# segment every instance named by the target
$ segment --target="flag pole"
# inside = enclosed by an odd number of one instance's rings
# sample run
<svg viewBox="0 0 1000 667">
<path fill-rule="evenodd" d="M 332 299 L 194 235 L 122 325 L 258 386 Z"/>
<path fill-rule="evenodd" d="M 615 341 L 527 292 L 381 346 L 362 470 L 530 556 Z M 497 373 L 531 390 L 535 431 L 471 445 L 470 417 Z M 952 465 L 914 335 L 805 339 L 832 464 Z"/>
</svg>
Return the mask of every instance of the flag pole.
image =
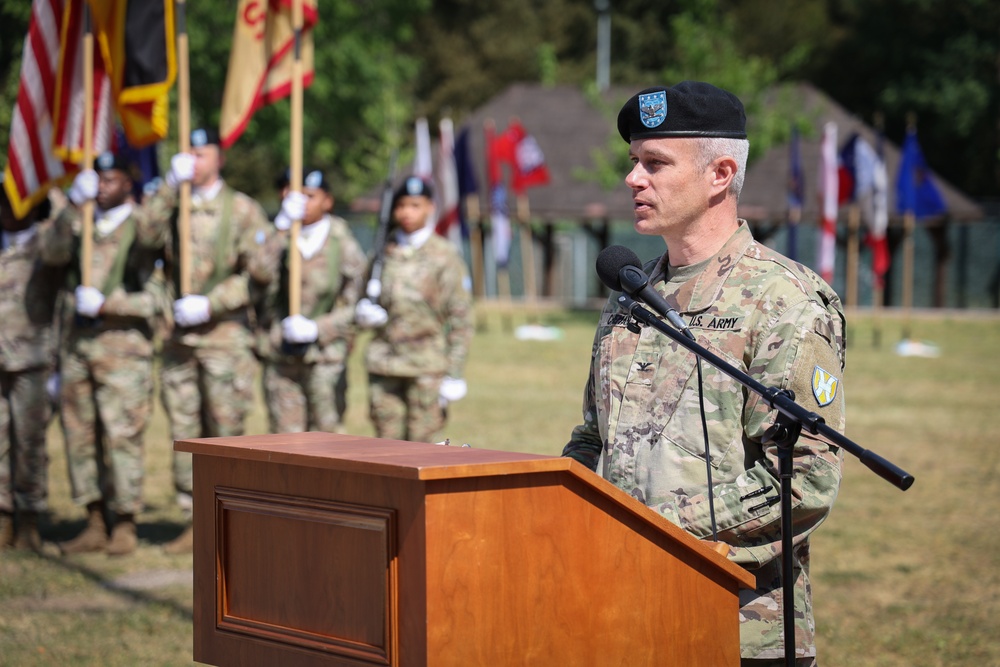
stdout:
<svg viewBox="0 0 1000 667">
<path fill-rule="evenodd" d="M 534 245 L 533 232 L 530 222 L 530 208 L 527 194 L 519 194 L 517 198 L 517 216 L 519 223 L 519 231 L 522 259 L 523 285 L 525 301 L 527 308 L 527 316 L 530 323 L 535 321 L 536 296 L 537 290 L 535 268 Z"/>
<path fill-rule="evenodd" d="M 303 11 L 302 0 L 293 0 L 292 20 L 294 35 L 294 48 L 292 65 L 291 110 L 291 130 L 290 189 L 295 192 L 302 192 L 303 134 L 303 76 L 301 54 L 301 49 L 303 22 Z M 293 220 L 290 230 L 288 257 L 289 285 L 288 304 L 289 316 L 300 315 L 301 305 L 301 254 L 298 248 L 298 240 L 301 230 L 302 220 Z"/>
<path fill-rule="evenodd" d="M 89 4 L 84 3 L 83 67 L 84 83 L 84 120 L 82 169 L 89 170 L 93 168 L 94 119 L 94 102 L 93 98 L 94 82 L 94 58 L 92 20 Z M 93 235 L 94 219 L 94 200 L 90 197 L 83 203 L 82 214 L 81 247 L 81 285 L 87 287 L 91 286 L 92 278 Z"/>
<path fill-rule="evenodd" d="M 913 299 L 914 259 L 914 235 L 916 223 L 916 218 L 913 206 L 914 202 L 908 202 L 903 218 L 904 235 L 903 240 L 902 295 L 903 317 L 903 340 L 909 340 L 911 331 L 911 315 Z M 907 133 L 916 131 L 916 115 L 913 111 L 907 114 Z"/>
<path fill-rule="evenodd" d="M 859 287 L 859 279 L 858 275 L 859 267 L 859 243 L 861 216 L 860 205 L 855 201 L 848 207 L 848 228 L 846 274 L 846 305 L 853 308 L 859 305 L 858 295 Z"/>
<path fill-rule="evenodd" d="M 188 38 L 186 28 L 186 9 L 185 0 L 176 0 L 175 7 L 176 12 L 177 50 L 178 115 L 179 153 L 190 153 L 190 95 Z M 191 181 L 185 180 L 179 184 L 178 224 L 179 280 L 180 297 L 191 293 L 191 235 L 190 231 Z"/>
</svg>

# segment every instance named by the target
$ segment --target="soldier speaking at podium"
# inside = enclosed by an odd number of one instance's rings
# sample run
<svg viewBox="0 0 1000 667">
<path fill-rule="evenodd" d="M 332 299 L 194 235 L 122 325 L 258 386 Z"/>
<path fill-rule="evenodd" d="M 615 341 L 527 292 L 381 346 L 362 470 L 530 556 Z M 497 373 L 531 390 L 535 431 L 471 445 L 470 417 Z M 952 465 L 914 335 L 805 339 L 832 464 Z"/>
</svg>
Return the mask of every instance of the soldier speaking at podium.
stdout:
<svg viewBox="0 0 1000 667">
<path fill-rule="evenodd" d="M 831 428 L 844 431 L 844 318 L 839 297 L 817 274 L 754 241 L 746 222 L 736 216 L 749 148 L 743 104 L 734 95 L 706 83 L 685 81 L 672 87 L 651 87 L 633 96 L 621 109 L 617 124 L 620 135 L 628 144 L 633 167 L 624 180 L 632 192 L 635 230 L 664 238 L 666 253 L 644 266 L 651 287 L 682 316 L 697 342 L 765 385 L 794 390 L 797 402 L 823 417 Z M 777 415 L 755 395 L 707 363 L 700 387 L 696 356 L 657 331 L 635 327 L 613 296 L 604 309 L 595 335 L 591 369 L 584 395 L 583 423 L 575 428 L 563 454 L 577 460 L 696 537 L 712 539 L 713 531 L 729 548 L 729 558 L 757 576 L 757 589 L 740 592 L 741 654 L 743 666 L 784 664 L 779 480 L 776 447 L 761 441 Z M 816 659 L 809 573 L 809 536 L 830 513 L 842 477 L 841 449 L 803 431 L 794 449 L 793 506 L 796 664 L 813 665 Z M 703 392 L 705 424 L 700 413 L 699 388 Z"/>
</svg>

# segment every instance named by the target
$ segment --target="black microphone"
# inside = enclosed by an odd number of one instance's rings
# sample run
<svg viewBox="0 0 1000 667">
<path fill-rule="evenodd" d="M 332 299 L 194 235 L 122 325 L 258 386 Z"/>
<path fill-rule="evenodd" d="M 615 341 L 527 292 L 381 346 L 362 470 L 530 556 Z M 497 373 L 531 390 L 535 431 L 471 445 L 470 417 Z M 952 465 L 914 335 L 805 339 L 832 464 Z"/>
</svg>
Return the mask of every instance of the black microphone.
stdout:
<svg viewBox="0 0 1000 667">
<path fill-rule="evenodd" d="M 622 246 L 610 246 L 599 253 L 596 263 L 596 270 L 603 284 L 613 291 L 623 292 L 649 306 L 661 316 L 666 318 L 671 325 L 685 334 L 691 340 L 696 339 L 678 312 L 649 284 L 649 279 L 642 269 L 638 256 L 629 248 Z"/>
</svg>

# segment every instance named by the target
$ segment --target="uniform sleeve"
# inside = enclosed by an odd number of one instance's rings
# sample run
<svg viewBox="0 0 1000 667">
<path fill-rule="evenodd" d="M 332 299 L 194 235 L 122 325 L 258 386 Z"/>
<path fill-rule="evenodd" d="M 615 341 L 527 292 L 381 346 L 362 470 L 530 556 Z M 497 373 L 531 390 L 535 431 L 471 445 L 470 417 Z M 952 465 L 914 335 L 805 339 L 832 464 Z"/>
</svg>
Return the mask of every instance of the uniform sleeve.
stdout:
<svg viewBox="0 0 1000 667">
<path fill-rule="evenodd" d="M 160 187 L 143 205 L 134 207 L 132 216 L 136 223 L 136 239 L 142 247 L 154 249 L 170 248 L 172 233 L 171 221 L 177 204 L 177 194 L 164 182 Z"/>
<path fill-rule="evenodd" d="M 247 266 L 247 270 L 252 280 L 261 285 L 268 285 L 279 281 L 281 258 L 288 244 L 288 234 L 274 229 L 267 237 L 264 243 L 259 246 L 256 251 L 251 253 Z"/>
<path fill-rule="evenodd" d="M 41 225 L 39 229 L 40 255 L 43 263 L 49 266 L 66 266 L 72 261 L 77 234 L 74 230 L 74 226 L 79 223 L 80 217 L 79 210 L 73 206 L 65 206 L 51 223 Z"/>
<path fill-rule="evenodd" d="M 844 427 L 843 356 L 840 338 L 832 333 L 838 329 L 829 313 L 813 302 L 807 302 L 785 314 L 756 346 L 757 351 L 748 372 L 764 385 L 792 389 L 798 404 L 822 417 L 828 425 L 842 432 Z M 775 420 L 776 411 L 771 410 L 754 393 L 744 406 L 743 427 L 747 451 L 758 453 L 754 464 L 732 482 L 715 485 L 715 512 L 719 539 L 731 545 L 730 559 L 749 567 L 757 567 L 774 559 L 780 552 L 780 508 L 777 446 L 762 444 L 762 437 Z M 828 516 L 838 492 L 842 473 L 842 453 L 838 447 L 803 431 L 793 450 L 792 520 L 795 544 L 803 541 Z M 703 538 L 711 535 L 711 520 L 707 495 L 676 495 L 675 499 L 654 508 L 692 534 Z"/>
<path fill-rule="evenodd" d="M 347 340 L 349 344 L 353 341 L 356 329 L 354 321 L 355 315 L 354 310 L 364 288 L 367 260 L 360 246 L 350 233 L 344 233 L 340 239 L 341 249 L 340 271 L 342 279 L 341 289 L 332 311 L 318 318 L 317 322 L 319 330 L 319 344 L 324 345 L 339 339 Z"/>
<path fill-rule="evenodd" d="M 569 441 L 564 447 L 562 455 L 578 461 L 595 472 L 603 449 L 603 442 L 598 423 L 598 415 L 596 383 L 599 362 L 598 353 L 601 338 L 603 334 L 602 326 L 597 327 L 592 347 L 591 364 L 587 382 L 584 389 L 582 410 L 583 422 L 574 428 Z M 609 306 L 606 306 L 600 320 L 605 321 L 609 313 Z"/>
<path fill-rule="evenodd" d="M 474 331 L 471 295 L 469 289 L 469 280 L 464 262 L 455 254 L 442 277 L 442 289 L 448 296 L 444 304 L 448 369 L 448 376 L 461 379 Z"/>
</svg>

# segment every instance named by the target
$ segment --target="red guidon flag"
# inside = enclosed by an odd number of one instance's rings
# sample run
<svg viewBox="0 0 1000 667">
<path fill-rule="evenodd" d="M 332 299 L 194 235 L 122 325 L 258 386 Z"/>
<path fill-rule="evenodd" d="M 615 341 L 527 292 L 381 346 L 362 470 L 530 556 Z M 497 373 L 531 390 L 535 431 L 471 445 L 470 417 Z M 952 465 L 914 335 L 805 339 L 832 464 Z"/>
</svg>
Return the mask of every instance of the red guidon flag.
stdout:
<svg viewBox="0 0 1000 667">
<path fill-rule="evenodd" d="M 24 42 L 20 83 L 11 124 L 8 157 L 3 184 L 16 217 L 23 217 L 47 196 L 49 188 L 63 181 L 77 171 L 82 157 L 84 109 L 83 52 L 83 0 L 33 0 L 28 33 Z M 94 92 L 94 154 L 107 150 L 111 142 L 114 115 L 111 105 L 110 84 L 100 56 L 95 53 Z"/>
<path fill-rule="evenodd" d="M 292 22 L 292 0 L 239 0 L 229 64 L 223 96 L 220 124 L 220 134 L 223 147 L 230 147 L 243 132 L 253 114 L 258 108 L 288 96 L 291 90 L 292 65 L 294 56 L 294 32 Z M 316 0 L 301 0 L 303 8 L 303 27 L 300 53 L 303 75 L 303 85 L 308 86 L 313 80 L 313 52 L 312 27 L 319 21 Z"/>
</svg>

